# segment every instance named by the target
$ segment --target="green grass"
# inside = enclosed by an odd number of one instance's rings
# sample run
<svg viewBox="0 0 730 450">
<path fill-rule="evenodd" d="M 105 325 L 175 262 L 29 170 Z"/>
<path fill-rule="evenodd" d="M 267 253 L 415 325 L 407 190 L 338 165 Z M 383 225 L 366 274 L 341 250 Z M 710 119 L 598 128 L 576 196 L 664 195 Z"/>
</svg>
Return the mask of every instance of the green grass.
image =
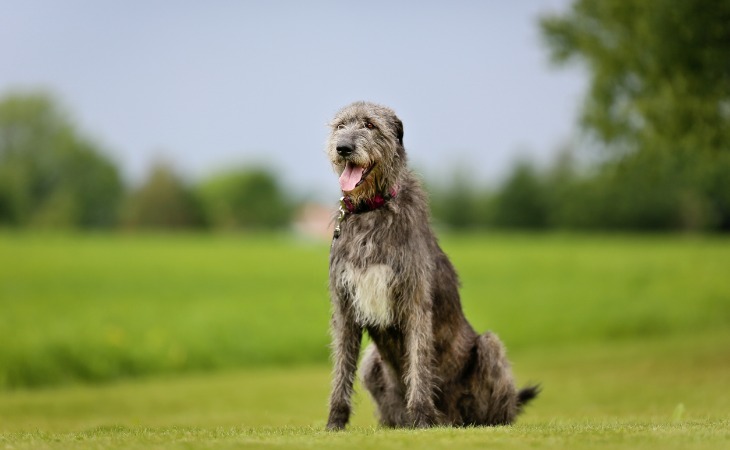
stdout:
<svg viewBox="0 0 730 450">
<path fill-rule="evenodd" d="M 327 243 L 303 242 L 287 236 L 133 235 L 45 235 L 0 233 L 0 388 L 53 385 L 80 381 L 101 381 L 160 373 L 176 373 L 224 368 L 326 363 L 328 355 Z M 650 237 L 531 235 L 449 236 L 442 241 L 463 280 L 463 302 L 468 318 L 478 330 L 492 329 L 500 335 L 511 351 L 587 340 L 599 342 L 683 334 L 730 327 L 730 238 L 665 236 Z"/>
<path fill-rule="evenodd" d="M 730 394 L 726 391 L 730 366 L 729 349 L 730 330 L 703 333 L 691 336 L 606 344 L 589 343 L 518 352 L 512 359 L 521 379 L 540 379 L 545 390 L 514 426 L 476 429 L 385 430 L 375 427 L 372 405 L 359 388 L 351 427 L 346 432 L 328 433 L 324 431 L 329 374 L 327 366 L 300 367 L 296 369 L 267 368 L 124 381 L 98 386 L 75 386 L 7 392 L 0 396 L 0 448 L 251 448 L 362 448 L 385 449 L 410 448 L 566 448 L 721 449 L 730 444 Z"/>
<path fill-rule="evenodd" d="M 0 306 L 4 312 L 0 318 L 0 341 L 7 343 L 0 348 L 0 384 L 9 387 L 46 385 L 77 380 L 96 381 L 155 373 L 270 364 L 327 361 L 328 302 L 326 293 L 327 247 L 307 245 L 282 237 L 260 236 L 246 238 L 197 236 L 53 236 L 7 235 L 0 237 Z M 278 321 L 286 326 L 271 326 Z"/>
<path fill-rule="evenodd" d="M 180 448 L 297 448 L 410 449 L 415 448 L 438 449 L 523 449 L 546 448 L 563 449 L 568 448 L 591 449 L 622 448 L 651 449 L 726 449 L 730 439 L 727 432 L 728 420 L 699 423 L 690 422 L 669 424 L 615 422 L 573 425 L 553 424 L 546 427 L 536 426 L 521 426 L 491 429 L 434 429 L 421 431 L 362 428 L 342 434 L 333 434 L 316 428 L 286 428 L 268 429 L 226 428 L 208 429 L 177 427 L 158 430 L 138 428 L 104 428 L 69 434 L 32 433 L 6 440 L 10 448 L 56 449 L 77 448 L 131 449 Z"/>
<path fill-rule="evenodd" d="M 519 383 L 541 382 L 545 391 L 515 426 L 477 429 L 385 430 L 376 427 L 370 400 L 359 391 L 351 427 L 344 433 L 323 432 L 329 383 L 327 357 L 329 305 L 327 294 L 327 243 L 302 242 L 287 236 L 129 235 L 40 235 L 0 232 L 0 448 L 392 448 L 606 448 L 717 449 L 730 447 L 730 276 L 730 239 L 717 237 L 645 236 L 492 235 L 447 236 L 442 242 L 462 277 L 464 310 L 477 329 L 494 329 L 506 343 Z"/>
</svg>

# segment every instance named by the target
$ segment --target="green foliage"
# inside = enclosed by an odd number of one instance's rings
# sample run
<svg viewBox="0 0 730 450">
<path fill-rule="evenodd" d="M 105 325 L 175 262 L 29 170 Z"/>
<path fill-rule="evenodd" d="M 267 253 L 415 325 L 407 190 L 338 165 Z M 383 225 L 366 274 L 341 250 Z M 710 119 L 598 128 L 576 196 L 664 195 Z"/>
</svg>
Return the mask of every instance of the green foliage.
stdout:
<svg viewBox="0 0 730 450">
<path fill-rule="evenodd" d="M 165 165 L 157 164 L 151 171 L 148 178 L 139 189 L 131 193 L 124 206 L 122 217 L 123 224 L 129 228 L 159 228 L 178 229 L 200 227 L 204 225 L 205 221 L 200 203 L 192 191 L 179 176 L 174 173 L 173 169 Z"/>
<path fill-rule="evenodd" d="M 467 171 L 461 169 L 454 171 L 451 182 L 443 186 L 429 186 L 432 213 L 435 221 L 454 230 L 462 230 L 480 228 L 542 229 L 548 227 L 549 207 L 548 187 L 543 175 L 527 161 L 521 161 L 514 165 L 505 182 L 494 191 L 477 188 L 467 180 L 474 179 Z"/>
<path fill-rule="evenodd" d="M 106 227 L 114 224 L 123 187 L 117 170 L 112 162 L 102 155 L 98 147 L 85 138 L 80 136 L 50 96 L 42 94 L 11 94 L 0 100 L 0 225 L 55 227 Z"/>
<path fill-rule="evenodd" d="M 576 0 L 567 14 L 544 17 L 541 26 L 554 61 L 561 63 L 574 58 L 585 61 L 592 74 L 590 91 L 584 113 L 585 124 L 607 142 L 626 140 L 632 145 L 662 144 L 659 147 L 690 144 L 694 151 L 727 151 L 730 134 L 728 104 L 730 100 L 730 62 L 727 57 L 730 44 L 730 1 L 687 0 L 679 3 L 672 0 L 656 0 L 640 2 L 627 2 L 620 0 Z"/>
<path fill-rule="evenodd" d="M 143 185 L 127 194 L 123 205 L 124 189 L 117 169 L 89 139 L 81 137 L 52 97 L 41 93 L 7 94 L 0 102 L 0 226 L 71 228 L 110 227 L 120 223 L 128 228 L 199 228 L 209 224 L 221 229 L 278 228 L 286 226 L 292 218 L 294 208 L 274 175 L 264 169 L 247 169 L 216 175 L 195 188 L 191 187 L 169 167 L 162 164 L 153 167 Z"/>
<path fill-rule="evenodd" d="M 293 208 L 275 176 L 267 170 L 258 168 L 236 170 L 217 175 L 201 183 L 198 187 L 198 192 L 204 204 L 207 217 L 213 226 L 222 229 L 281 228 L 287 225 L 291 220 Z"/>
<path fill-rule="evenodd" d="M 574 152 L 569 150 L 559 153 L 552 167 L 540 170 L 526 162 L 516 164 L 504 183 L 493 191 L 475 189 L 459 178 L 453 183 L 444 187 L 431 187 L 433 214 L 436 222 L 454 229 L 483 228 L 511 228 L 536 230 L 550 228 L 577 230 L 708 231 L 724 228 L 725 211 L 730 211 L 730 153 L 718 155 L 710 159 L 696 157 L 686 154 L 664 154 L 656 152 L 638 152 L 592 167 L 578 167 L 574 160 Z"/>
<path fill-rule="evenodd" d="M 540 175 L 528 162 L 523 161 L 516 164 L 511 175 L 496 194 L 493 220 L 496 226 L 507 228 L 538 229 L 547 227 L 548 213 L 548 207 L 545 187 Z"/>
<path fill-rule="evenodd" d="M 576 0 L 569 11 L 563 14 L 544 17 L 541 21 L 542 31 L 554 61 L 560 65 L 574 59 L 584 62 L 591 73 L 591 84 L 583 109 L 582 120 L 584 128 L 604 144 L 614 158 L 597 178 L 586 182 L 583 202 L 603 210 L 589 213 L 605 220 L 602 227 L 653 229 L 685 228 L 730 230 L 730 208 L 727 171 L 730 152 L 730 76 L 730 1 L 689 0 L 680 2 L 665 0 L 630 2 L 619 0 Z"/>
<path fill-rule="evenodd" d="M 431 212 L 436 223 L 445 225 L 454 230 L 463 230 L 478 227 L 493 223 L 493 201 L 491 193 L 487 191 L 480 192 L 473 184 L 468 182 L 471 176 L 466 169 L 456 169 L 453 174 L 449 183 L 441 186 L 426 186 L 430 193 L 430 202 Z"/>
<path fill-rule="evenodd" d="M 0 361 L 0 387 L 12 388 L 84 381 L 100 381 L 158 373 L 172 373 L 238 367 L 327 362 L 329 307 L 327 287 L 327 244 L 301 243 L 291 237 L 268 235 L 174 235 L 72 236 L 0 234 Z M 683 335 L 730 328 L 730 288 L 726 274 L 730 259 L 730 240 L 717 238 L 648 237 L 644 238 L 491 235 L 453 236 L 441 240 L 463 281 L 462 300 L 468 318 L 477 330 L 496 330 L 512 352 L 534 346 L 559 346 L 578 341 L 607 343 L 616 340 Z"/>
<path fill-rule="evenodd" d="M 664 2 L 631 4 L 578 2 L 570 14 L 543 19 L 543 29 L 557 61 L 580 57 L 592 63 L 594 82 L 599 84 L 587 101 L 584 123 L 614 152 L 612 159 L 590 168 L 576 168 L 569 153 L 560 154 L 553 167 L 542 171 L 525 161 L 517 162 L 503 184 L 491 190 L 477 188 L 466 170 L 456 171 L 450 184 L 432 189 L 432 210 L 436 222 L 458 230 L 481 228 L 643 230 L 730 230 L 730 151 L 726 149 L 730 100 L 720 94 L 727 80 L 717 81 L 710 90 L 671 99 L 657 111 L 648 107 L 653 90 L 621 90 L 628 66 L 636 71 L 643 66 L 617 50 L 634 51 L 624 39 L 648 39 L 653 49 L 661 43 L 645 36 L 646 30 L 661 26 L 657 21 L 667 20 Z M 211 226 L 219 230 L 284 228 L 290 221 L 296 208 L 271 170 L 252 167 L 217 174 L 193 187 L 164 165 L 154 167 L 143 186 L 127 194 L 120 219 L 118 212 L 123 189 L 117 170 L 91 142 L 80 136 L 52 98 L 43 94 L 9 94 L 0 103 L 0 226 L 85 228 L 114 226 L 120 222 L 128 228 L 199 228 Z M 699 79 L 712 81 L 719 60 L 695 62 L 696 74 L 683 65 L 697 57 L 658 51 L 662 64 L 678 64 Z M 682 38 L 667 41 L 681 50 L 690 45 L 680 39 L 699 39 L 712 50 L 721 45 L 702 33 L 684 32 Z M 625 19 L 627 13 L 645 14 L 657 7 L 657 17 Z M 672 79 L 641 82 L 638 86 L 680 82 Z M 713 116 L 684 108 L 708 108 L 719 113 Z M 686 120 L 654 132 L 671 120 Z M 641 75 L 650 81 L 657 74 L 650 71 Z M 709 32 L 712 36 L 723 31 L 713 25 Z M 597 56 L 610 53 L 610 64 Z M 709 91 L 725 100 L 710 100 Z M 600 96 L 611 85 L 610 95 Z M 683 26 L 694 26 L 695 18 Z"/>
</svg>

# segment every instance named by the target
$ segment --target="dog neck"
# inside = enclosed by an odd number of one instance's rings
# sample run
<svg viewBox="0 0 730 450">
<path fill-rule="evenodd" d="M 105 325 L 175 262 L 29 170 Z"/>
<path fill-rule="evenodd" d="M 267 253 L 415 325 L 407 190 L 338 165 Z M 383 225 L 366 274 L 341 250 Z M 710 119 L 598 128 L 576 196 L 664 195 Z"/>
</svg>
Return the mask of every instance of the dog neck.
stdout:
<svg viewBox="0 0 730 450">
<path fill-rule="evenodd" d="M 377 193 L 369 198 L 361 199 L 356 202 L 349 195 L 344 195 L 341 199 L 341 207 L 345 209 L 348 213 L 355 214 L 375 210 L 385 205 L 388 201 L 397 196 L 398 192 L 398 186 L 396 185 L 391 187 L 389 191 L 383 194 Z"/>
<path fill-rule="evenodd" d="M 339 214 L 336 220 L 336 224 L 333 235 L 333 242 L 338 239 L 341 233 L 341 224 L 347 214 L 357 214 L 375 210 L 385 205 L 388 201 L 397 196 L 398 192 L 398 185 L 393 185 L 388 193 L 382 194 L 378 193 L 368 198 L 360 199 L 356 202 L 348 195 L 343 195 L 340 200 Z"/>
<path fill-rule="evenodd" d="M 332 237 L 332 245 L 335 245 L 335 240 L 339 237 L 342 230 L 340 225 L 347 214 L 359 214 L 364 212 L 376 210 L 387 203 L 391 199 L 398 195 L 398 184 L 390 188 L 390 191 L 384 194 L 376 194 L 369 198 L 363 199 L 356 203 L 347 195 L 343 195 L 340 199 L 340 206 L 339 215 L 337 216 L 334 235 Z"/>
</svg>

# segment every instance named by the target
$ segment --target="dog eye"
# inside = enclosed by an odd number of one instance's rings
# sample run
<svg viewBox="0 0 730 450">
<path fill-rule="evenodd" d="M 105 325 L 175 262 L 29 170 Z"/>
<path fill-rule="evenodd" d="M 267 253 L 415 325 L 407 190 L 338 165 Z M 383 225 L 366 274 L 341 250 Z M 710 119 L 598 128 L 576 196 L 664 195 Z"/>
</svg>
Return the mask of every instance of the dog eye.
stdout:
<svg viewBox="0 0 730 450">
<path fill-rule="evenodd" d="M 369 129 L 374 129 L 375 127 L 373 123 L 368 121 L 368 122 L 365 123 L 365 126 Z"/>
<path fill-rule="evenodd" d="M 336 126 L 336 129 L 340 130 L 345 128 L 345 125 L 342 123 L 341 123 Z"/>
</svg>

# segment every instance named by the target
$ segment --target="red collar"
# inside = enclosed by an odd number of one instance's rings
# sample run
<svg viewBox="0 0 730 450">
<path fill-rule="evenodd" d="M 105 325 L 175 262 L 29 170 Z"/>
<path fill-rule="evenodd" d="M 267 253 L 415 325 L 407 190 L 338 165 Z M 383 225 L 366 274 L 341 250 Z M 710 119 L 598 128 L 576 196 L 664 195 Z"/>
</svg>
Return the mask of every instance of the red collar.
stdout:
<svg viewBox="0 0 730 450">
<path fill-rule="evenodd" d="M 340 201 L 339 214 L 337 218 L 333 236 L 333 245 L 335 240 L 341 235 L 341 224 L 347 214 L 355 214 L 374 210 L 380 208 L 397 195 L 398 191 L 398 185 L 391 187 L 389 193 L 384 194 L 377 194 L 371 198 L 360 202 L 358 204 L 354 204 L 349 196 L 343 196 Z"/>
<path fill-rule="evenodd" d="M 397 186 L 393 186 L 388 193 L 384 194 L 379 193 L 372 197 L 359 202 L 358 204 L 354 204 L 352 200 L 349 196 L 343 196 L 341 199 L 341 204 L 348 213 L 360 213 L 375 210 L 385 205 L 388 201 L 397 196 L 398 191 Z"/>
</svg>

